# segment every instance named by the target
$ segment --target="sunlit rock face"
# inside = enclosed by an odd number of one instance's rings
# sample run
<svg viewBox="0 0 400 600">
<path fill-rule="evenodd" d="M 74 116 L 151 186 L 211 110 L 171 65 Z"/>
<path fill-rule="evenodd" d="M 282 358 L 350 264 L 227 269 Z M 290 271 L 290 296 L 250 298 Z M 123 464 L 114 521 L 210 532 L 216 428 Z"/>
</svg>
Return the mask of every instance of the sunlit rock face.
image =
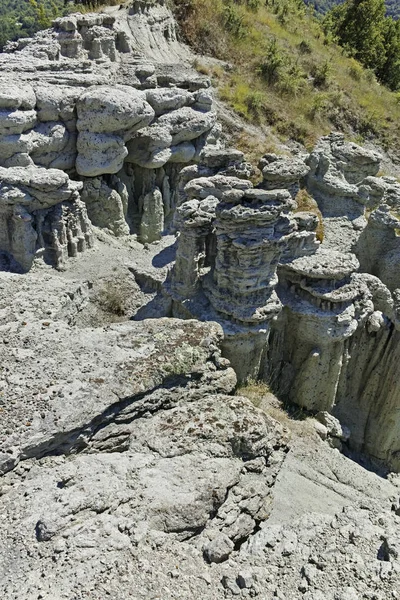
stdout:
<svg viewBox="0 0 400 600">
<path fill-rule="evenodd" d="M 178 233 L 176 255 L 164 287 L 173 316 L 218 321 L 225 332 L 221 347 L 241 380 L 264 378 L 283 397 L 312 411 L 327 410 L 336 413 L 354 431 L 353 446 L 395 466 L 399 439 L 394 417 L 399 407 L 398 388 L 394 374 L 397 342 L 396 290 L 400 289 L 400 185 L 391 177 L 378 177 L 380 156 L 346 140 L 337 133 L 321 138 L 311 154 L 295 157 L 266 154 L 259 161 L 259 184 L 241 151 L 223 146 L 209 81 L 182 64 L 188 59 L 188 50 L 178 43 L 174 24 L 165 2 L 134 2 L 129 10 L 104 14 L 73 15 L 54 21 L 53 28 L 30 39 L 8 44 L 0 60 L 0 268 L 26 273 L 38 259 L 63 269 L 67 260 L 93 246 L 93 225 L 116 237 L 133 236 L 145 245 L 160 241 L 165 231 Z M 317 211 L 298 210 L 298 191 L 306 190 L 318 207 Z M 389 432 L 383 441 L 378 434 L 378 428 Z"/>
<path fill-rule="evenodd" d="M 6 268 L 28 271 L 35 257 L 45 254 L 56 267 L 61 268 L 66 256 L 72 256 L 91 244 L 90 222 L 118 236 L 135 233 L 144 244 L 158 240 L 171 221 L 177 199 L 176 191 L 179 172 L 188 163 L 198 162 L 200 152 L 210 142 L 217 145 L 219 133 L 207 79 L 184 67 L 169 68 L 168 59 L 177 60 L 173 55 L 175 35 L 167 10 L 161 7 L 158 22 L 170 32 L 165 40 L 164 62 L 154 64 L 138 47 L 134 32 L 138 28 L 150 37 L 153 6 L 137 5 L 118 19 L 108 14 L 73 15 L 55 20 L 52 29 L 39 33 L 32 39 L 9 43 L 0 58 L 0 166 L 11 173 L 4 179 L 13 178 L 12 168 L 30 169 L 35 178 L 44 177 L 43 172 L 50 169 L 55 181 L 51 196 L 39 206 L 18 198 L 29 192 L 22 177 L 20 191 L 0 198 L 0 218 L 3 223 L 0 248 Z M 56 193 L 59 177 L 68 179 L 75 192 L 72 206 L 60 205 L 67 199 L 64 192 Z M 51 216 L 38 212 L 58 205 Z M 55 236 L 66 249 L 58 250 Z M 49 235 L 42 235 L 43 228 L 50 231 Z"/>
<path fill-rule="evenodd" d="M 279 395 L 311 411 L 330 411 L 337 415 L 354 433 L 350 442 L 353 448 L 398 468 L 399 431 L 394 416 L 399 407 L 399 387 L 394 378 L 398 340 L 395 302 L 398 272 L 397 236 L 398 184 L 391 178 L 378 178 L 379 155 L 344 141 L 343 136 L 332 134 L 318 143 L 315 150 L 305 160 L 265 155 L 261 160 L 262 182 L 255 186 L 250 183 L 242 158 L 226 150 L 213 151 L 213 166 L 204 158 L 202 164 L 182 170 L 176 223 L 180 233 L 175 265 L 167 288 L 174 298 L 176 314 L 220 321 L 225 333 L 223 348 L 241 380 L 260 377 L 267 380 Z M 318 215 L 307 212 L 297 212 L 296 194 L 301 184 L 314 197 L 323 216 L 324 237 L 321 245 L 317 240 Z M 347 234 L 343 237 L 335 234 L 337 225 Z"/>
</svg>

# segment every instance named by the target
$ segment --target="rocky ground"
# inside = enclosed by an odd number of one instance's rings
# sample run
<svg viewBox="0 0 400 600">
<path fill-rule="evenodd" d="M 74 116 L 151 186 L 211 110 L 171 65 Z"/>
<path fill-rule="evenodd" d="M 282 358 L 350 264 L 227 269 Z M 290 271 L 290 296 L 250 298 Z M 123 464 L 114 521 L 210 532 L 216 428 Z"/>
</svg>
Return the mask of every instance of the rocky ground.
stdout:
<svg viewBox="0 0 400 600">
<path fill-rule="evenodd" d="M 320 438 L 321 430 L 313 420 L 297 421 L 288 417 L 272 396 L 261 393 L 253 403 L 235 391 L 236 375 L 220 355 L 221 330 L 218 325 L 167 319 L 132 321 L 128 317 L 157 297 L 153 276 L 146 279 L 146 271 L 164 255 L 172 237 L 137 254 L 132 239 L 116 240 L 99 233 L 94 249 L 73 260 L 69 270 L 57 274 L 44 264 L 37 264 L 28 276 L 1 273 L 1 360 L 2 370 L 0 511 L 2 523 L 0 538 L 0 587 L 2 599 L 48 600 L 205 598 L 246 597 L 317 600 L 387 599 L 400 597 L 400 484 L 398 476 L 382 477 L 353 462 Z M 131 304 L 117 314 L 98 299 L 104 281 L 128 285 Z"/>
<path fill-rule="evenodd" d="M 347 431 L 328 412 L 339 388 L 345 417 L 347 403 L 361 442 L 367 425 L 372 456 L 388 456 L 380 434 L 384 430 L 393 464 L 397 464 L 397 367 L 398 287 L 398 219 L 392 214 L 399 205 L 400 189 L 395 180 L 374 178 L 379 169 L 379 157 L 334 135 L 324 138 L 311 156 L 311 188 L 323 211 L 293 213 L 295 188 L 310 168 L 302 161 L 266 154 L 260 163 L 265 188 L 253 188 L 249 166 L 239 151 L 219 147 L 221 140 L 240 129 L 239 119 L 219 105 L 219 115 L 229 129 L 222 137 L 207 80 L 190 68 L 195 56 L 179 42 L 173 18 L 164 0 L 136 0 L 124 8 L 114 7 L 107 14 L 68 17 L 32 40 L 12 43 L 0 61 L 6 84 L 0 94 L 1 118 L 0 247 L 0 598 L 7 600 L 182 600 L 256 597 L 262 600 L 388 600 L 400 598 L 400 475 L 374 471 L 368 461 L 349 452 Z M 237 386 L 237 373 L 247 376 L 257 347 L 265 361 L 267 346 L 246 346 L 240 336 L 254 317 L 264 335 L 271 317 L 280 382 L 303 401 L 292 417 L 266 387 Z M 371 248 L 378 264 L 360 269 L 383 276 L 393 295 L 372 275 L 353 273 L 359 263 L 349 253 L 363 228 L 366 201 L 373 208 L 382 200 L 385 210 L 376 211 L 373 235 L 358 254 L 367 264 Z M 270 252 L 277 239 L 285 248 L 278 276 L 291 283 L 280 293 L 291 320 L 283 324 L 275 318 L 282 307 L 274 291 L 279 257 Z M 221 199 L 229 203 L 220 240 L 234 240 L 232 247 L 215 257 L 214 214 Z M 208 271 L 216 262 L 219 286 L 210 289 L 215 308 L 192 300 L 202 284 L 208 292 Z M 295 368 L 281 370 L 284 331 L 295 352 L 305 355 Z M 227 338 L 240 332 L 236 374 L 226 357 Z M 327 250 L 316 253 L 316 225 L 325 210 Z M 330 368 L 344 365 L 358 377 L 333 378 Z M 347 326 L 361 329 L 350 345 L 346 342 Z M 336 359 L 340 327 L 344 329 L 343 345 Z M 195 157 L 200 163 L 188 166 L 181 181 L 179 173 Z M 320 337 L 322 351 L 315 351 L 315 330 Z M 179 248 L 173 231 L 181 224 Z M 326 407 L 312 404 L 327 395 Z M 177 255 L 174 274 L 165 281 Z M 332 336 L 332 355 L 325 349 Z"/>
</svg>

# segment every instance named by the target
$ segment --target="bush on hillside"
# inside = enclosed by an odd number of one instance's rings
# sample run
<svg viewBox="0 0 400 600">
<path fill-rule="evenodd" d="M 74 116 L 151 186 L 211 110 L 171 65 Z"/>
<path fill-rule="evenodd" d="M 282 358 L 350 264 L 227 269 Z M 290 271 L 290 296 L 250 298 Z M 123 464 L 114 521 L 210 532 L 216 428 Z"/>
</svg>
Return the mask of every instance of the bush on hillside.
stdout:
<svg viewBox="0 0 400 600">
<path fill-rule="evenodd" d="M 327 14 L 324 22 L 325 29 L 332 34 L 337 41 L 346 51 L 349 56 L 353 56 L 365 67 L 373 70 L 380 81 L 386 85 L 392 90 L 400 89 L 400 21 L 395 21 L 390 17 L 385 16 L 386 10 L 384 0 L 347 0 L 334 8 Z"/>
</svg>

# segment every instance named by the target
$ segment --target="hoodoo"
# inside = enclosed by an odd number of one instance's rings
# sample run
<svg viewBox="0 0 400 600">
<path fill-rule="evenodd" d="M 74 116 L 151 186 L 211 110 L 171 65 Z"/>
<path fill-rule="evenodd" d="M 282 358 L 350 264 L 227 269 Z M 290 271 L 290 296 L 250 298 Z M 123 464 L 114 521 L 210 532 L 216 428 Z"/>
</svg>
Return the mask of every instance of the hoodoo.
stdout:
<svg viewBox="0 0 400 600">
<path fill-rule="evenodd" d="M 394 177 L 379 176 L 381 156 L 334 133 L 321 138 L 311 152 L 262 153 L 256 170 L 223 131 L 210 80 L 193 68 L 194 54 L 180 41 L 168 1 L 134 0 L 129 6 L 109 7 L 102 13 L 75 14 L 55 20 L 51 29 L 6 45 L 0 56 L 0 584 L 0 597 L 5 600 L 121 600 L 250 598 L 300 600 L 386 600 L 400 598 L 400 377 L 400 185 Z"/>
</svg>

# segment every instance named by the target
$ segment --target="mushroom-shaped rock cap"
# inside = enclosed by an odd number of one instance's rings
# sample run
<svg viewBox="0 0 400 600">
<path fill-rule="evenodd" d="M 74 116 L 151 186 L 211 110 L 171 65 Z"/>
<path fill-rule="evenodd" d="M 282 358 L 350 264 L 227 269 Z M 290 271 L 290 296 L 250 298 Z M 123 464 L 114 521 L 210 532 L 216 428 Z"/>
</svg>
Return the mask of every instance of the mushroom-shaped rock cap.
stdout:
<svg viewBox="0 0 400 600">
<path fill-rule="evenodd" d="M 212 168 L 222 168 L 228 166 L 233 163 L 238 163 L 243 162 L 244 158 L 244 154 L 240 151 L 232 148 L 220 148 L 206 147 L 201 153 L 200 157 L 202 164 Z"/>
<path fill-rule="evenodd" d="M 275 187 L 286 187 L 292 185 L 308 174 L 309 168 L 302 159 L 289 157 L 281 157 L 274 154 L 266 154 L 261 159 L 259 163 L 259 167 L 262 171 L 263 178 L 266 183 Z"/>
<path fill-rule="evenodd" d="M 77 102 L 78 119 L 77 124 L 78 131 L 87 131 L 99 133 L 114 133 L 126 131 L 133 131 L 147 126 L 153 119 L 155 115 L 153 108 L 146 102 L 144 93 L 128 86 L 93 86 L 81 95 Z"/>
<path fill-rule="evenodd" d="M 332 139 L 331 146 L 333 155 L 338 159 L 359 164 L 372 164 L 379 169 L 380 161 L 382 160 L 382 156 L 378 152 L 367 149 L 352 142 L 345 141 L 344 136 L 340 136 L 340 138 L 337 137 Z M 371 173 L 373 176 L 375 173 Z"/>
<path fill-rule="evenodd" d="M 285 269 L 291 270 L 300 275 L 314 279 L 325 279 L 340 280 L 350 275 L 359 269 L 359 262 L 354 254 L 346 253 L 342 253 L 337 251 L 320 248 L 314 255 L 301 257 L 294 260 L 290 263 L 285 265 Z"/>
<path fill-rule="evenodd" d="M 195 199 L 185 202 L 179 207 L 176 209 L 182 226 L 189 228 L 201 227 L 210 223 L 215 216 L 215 209 L 218 203 L 217 198 L 210 196 L 201 201 Z"/>
<path fill-rule="evenodd" d="M 298 182 L 301 178 L 306 176 L 310 169 L 300 158 L 291 158 L 282 156 L 278 156 L 275 154 L 265 154 L 258 165 L 262 172 L 264 184 L 271 188 L 289 187 Z"/>
</svg>

